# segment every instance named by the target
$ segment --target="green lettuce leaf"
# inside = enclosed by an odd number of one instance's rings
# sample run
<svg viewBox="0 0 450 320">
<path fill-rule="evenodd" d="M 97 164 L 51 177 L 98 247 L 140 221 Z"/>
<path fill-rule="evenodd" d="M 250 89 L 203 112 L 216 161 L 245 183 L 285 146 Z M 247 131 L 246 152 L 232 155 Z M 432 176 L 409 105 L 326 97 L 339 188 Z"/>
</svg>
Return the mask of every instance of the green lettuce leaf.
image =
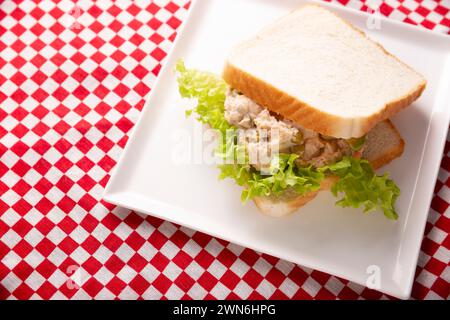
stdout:
<svg viewBox="0 0 450 320">
<path fill-rule="evenodd" d="M 187 116 L 194 112 L 200 122 L 207 124 L 220 132 L 221 139 L 215 154 L 224 160 L 224 164 L 219 165 L 220 173 L 219 179 L 231 178 L 239 185 L 243 187 L 241 198 L 243 202 L 258 196 L 280 196 L 287 190 L 294 190 L 300 195 L 312 191 L 318 190 L 323 179 L 330 174 L 336 175 L 340 178 L 332 187 L 331 191 L 336 196 L 343 196 L 336 204 L 345 207 L 363 207 L 365 212 L 381 208 L 387 218 L 397 219 L 397 214 L 394 207 L 395 202 L 401 192 L 396 184 L 385 175 L 377 176 L 368 161 L 349 157 L 345 157 L 336 163 L 317 169 L 310 167 L 299 167 L 295 164 L 295 160 L 298 156 L 294 154 L 280 154 L 272 159 L 269 174 L 263 174 L 248 164 L 248 159 L 244 149 L 237 142 L 237 129 L 227 122 L 224 115 L 224 103 L 228 86 L 221 78 L 214 74 L 193 69 L 187 69 L 181 59 L 176 65 L 177 79 L 180 93 L 182 97 L 197 100 L 197 106 L 192 110 L 185 111 Z M 365 142 L 361 138 L 356 145 L 357 148 Z"/>
<path fill-rule="evenodd" d="M 196 119 L 203 123 L 208 124 L 214 129 L 218 130 L 222 133 L 233 127 L 226 121 L 224 114 L 224 104 L 227 87 L 226 82 L 216 75 L 212 73 L 200 71 L 193 69 L 187 69 L 182 60 L 179 60 L 176 65 L 177 79 L 180 94 L 183 98 L 196 99 L 197 101 L 197 106 L 192 110 L 185 111 L 187 116 L 191 115 L 193 110 L 197 114 L 198 118 Z"/>
<path fill-rule="evenodd" d="M 370 163 L 366 160 L 349 157 L 344 157 L 342 160 L 334 164 L 320 168 L 319 171 L 326 173 L 330 173 L 338 176 L 340 178 L 331 188 L 332 193 L 336 196 L 343 194 L 343 196 L 336 204 L 343 207 L 355 207 L 353 208 L 363 207 L 365 212 L 381 209 L 386 217 L 390 219 L 396 220 L 398 215 L 395 209 L 395 202 L 400 194 L 400 190 L 393 180 L 390 180 L 387 173 L 381 176 L 376 175 Z"/>
<path fill-rule="evenodd" d="M 231 178 L 235 180 L 238 185 L 245 186 L 240 198 L 244 202 L 258 196 L 280 196 L 288 189 L 293 189 L 299 194 L 304 194 L 308 192 L 319 190 L 321 181 L 324 179 L 324 174 L 315 170 L 311 167 L 305 168 L 298 168 L 294 162 L 298 155 L 292 154 L 280 154 L 272 159 L 269 174 L 264 175 L 247 165 L 231 164 L 227 164 L 219 166 L 221 170 L 220 178 Z"/>
</svg>

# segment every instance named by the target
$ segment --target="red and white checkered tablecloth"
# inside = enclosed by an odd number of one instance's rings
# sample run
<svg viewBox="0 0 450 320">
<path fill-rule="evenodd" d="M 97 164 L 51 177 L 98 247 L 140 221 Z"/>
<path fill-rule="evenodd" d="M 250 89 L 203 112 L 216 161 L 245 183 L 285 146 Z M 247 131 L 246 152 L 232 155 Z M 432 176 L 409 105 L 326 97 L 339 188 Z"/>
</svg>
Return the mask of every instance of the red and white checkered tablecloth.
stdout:
<svg viewBox="0 0 450 320">
<path fill-rule="evenodd" d="M 182 298 L 205 299 L 237 298 L 241 299 L 286 298 L 301 299 L 373 299 L 388 298 L 380 293 L 332 276 L 305 268 L 154 218 L 116 207 L 101 200 L 103 190 L 144 104 L 144 98 L 149 93 L 179 27 L 189 7 L 188 0 L 165 1 L 89 0 L 20 1 L 2 0 L 0 7 L 0 299 L 137 299 L 178 299 Z M 447 142 L 424 237 L 412 295 L 418 299 L 448 299 L 450 291 L 450 220 L 450 136 Z M 445 33 L 450 34 L 450 0 L 432 1 L 372 1 L 383 15 Z M 367 2 L 340 0 L 341 4 L 367 11 Z"/>
</svg>

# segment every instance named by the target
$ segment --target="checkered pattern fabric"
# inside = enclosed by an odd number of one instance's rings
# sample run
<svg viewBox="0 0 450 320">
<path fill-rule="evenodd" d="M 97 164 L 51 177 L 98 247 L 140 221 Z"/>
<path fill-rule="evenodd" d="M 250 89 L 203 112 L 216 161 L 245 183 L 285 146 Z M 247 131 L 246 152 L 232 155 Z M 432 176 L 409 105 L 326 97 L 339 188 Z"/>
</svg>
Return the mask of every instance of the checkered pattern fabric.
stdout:
<svg viewBox="0 0 450 320">
<path fill-rule="evenodd" d="M 22 1 L 2 0 L 0 4 L 0 182 L 0 299 L 181 299 L 263 299 L 267 298 L 296 299 L 381 299 L 389 297 L 350 282 L 241 247 L 177 225 L 111 205 L 101 200 L 102 192 L 144 104 L 144 100 L 152 86 L 189 6 L 186 0 L 164 1 L 135 0 L 100 1 L 86 0 Z M 445 299 L 449 298 L 450 216 L 450 137 L 446 147 L 423 242 L 412 297 L 419 299 Z M 342 0 L 342 4 L 365 11 L 379 7 L 381 14 L 441 32 L 450 34 L 450 1 L 378 1 L 366 2 Z"/>
</svg>

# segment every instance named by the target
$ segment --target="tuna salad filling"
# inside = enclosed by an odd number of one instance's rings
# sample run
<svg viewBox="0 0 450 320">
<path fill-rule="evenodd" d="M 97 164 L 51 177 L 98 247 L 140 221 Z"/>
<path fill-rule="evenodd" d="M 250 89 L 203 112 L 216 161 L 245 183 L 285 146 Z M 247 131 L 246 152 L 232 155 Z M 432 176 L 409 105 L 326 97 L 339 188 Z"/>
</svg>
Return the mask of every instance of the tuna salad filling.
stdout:
<svg viewBox="0 0 450 320">
<path fill-rule="evenodd" d="M 299 155 L 295 161 L 298 166 L 311 166 L 318 168 L 334 163 L 340 160 L 345 156 L 352 156 L 360 159 L 364 146 L 364 138 L 346 140 L 322 135 L 316 132 L 307 129 L 289 120 L 283 118 L 276 114 L 272 113 L 236 90 L 228 89 L 225 100 L 225 119 L 232 125 L 240 129 L 244 137 L 240 141 L 245 143 L 246 149 L 251 158 L 250 164 L 259 170 L 268 165 L 267 161 L 263 161 L 259 155 L 263 154 L 273 154 L 273 152 L 280 152 Z"/>
</svg>

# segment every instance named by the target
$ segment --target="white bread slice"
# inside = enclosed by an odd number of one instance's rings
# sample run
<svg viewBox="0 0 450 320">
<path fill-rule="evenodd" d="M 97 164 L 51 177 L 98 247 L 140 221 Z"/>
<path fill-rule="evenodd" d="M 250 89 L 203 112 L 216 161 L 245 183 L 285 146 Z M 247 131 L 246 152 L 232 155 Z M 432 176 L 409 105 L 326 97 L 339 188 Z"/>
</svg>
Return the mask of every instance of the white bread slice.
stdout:
<svg viewBox="0 0 450 320">
<path fill-rule="evenodd" d="M 362 158 L 363 158 L 369 161 L 374 169 L 380 168 L 398 157 L 402 155 L 405 143 L 398 131 L 390 120 L 386 120 L 377 124 L 368 134 L 366 138 L 366 145 L 363 152 Z"/>
<path fill-rule="evenodd" d="M 366 146 L 364 151 L 362 157 L 370 162 L 374 168 L 382 167 L 401 155 L 404 149 L 404 142 L 399 133 L 390 120 L 386 120 L 377 124 L 367 135 Z M 310 201 L 313 200 L 318 193 L 323 190 L 328 190 L 338 178 L 334 176 L 330 176 L 322 182 L 320 190 L 308 193 L 302 196 L 292 196 L 287 199 L 278 199 L 274 197 L 257 197 L 253 199 L 258 208 L 265 214 L 276 217 L 280 217 L 292 213 Z"/>
<path fill-rule="evenodd" d="M 223 71 L 223 77 L 228 84 L 268 109 L 309 129 L 330 136 L 341 138 L 359 137 L 365 134 L 379 122 L 390 117 L 410 104 L 420 96 L 426 85 L 426 81 L 422 76 L 390 54 L 382 47 L 333 13 L 317 5 L 306 5 L 294 11 L 265 28 L 254 37 L 236 46 L 229 55 Z"/>
<path fill-rule="evenodd" d="M 320 191 L 330 189 L 332 185 L 337 179 L 337 177 L 331 176 L 322 181 L 320 189 L 317 191 L 313 191 L 301 196 L 296 196 L 289 199 L 280 199 L 273 197 L 256 197 L 252 199 L 256 205 L 261 212 L 270 216 L 277 217 L 281 217 L 292 213 L 309 202 L 315 198 Z"/>
</svg>

